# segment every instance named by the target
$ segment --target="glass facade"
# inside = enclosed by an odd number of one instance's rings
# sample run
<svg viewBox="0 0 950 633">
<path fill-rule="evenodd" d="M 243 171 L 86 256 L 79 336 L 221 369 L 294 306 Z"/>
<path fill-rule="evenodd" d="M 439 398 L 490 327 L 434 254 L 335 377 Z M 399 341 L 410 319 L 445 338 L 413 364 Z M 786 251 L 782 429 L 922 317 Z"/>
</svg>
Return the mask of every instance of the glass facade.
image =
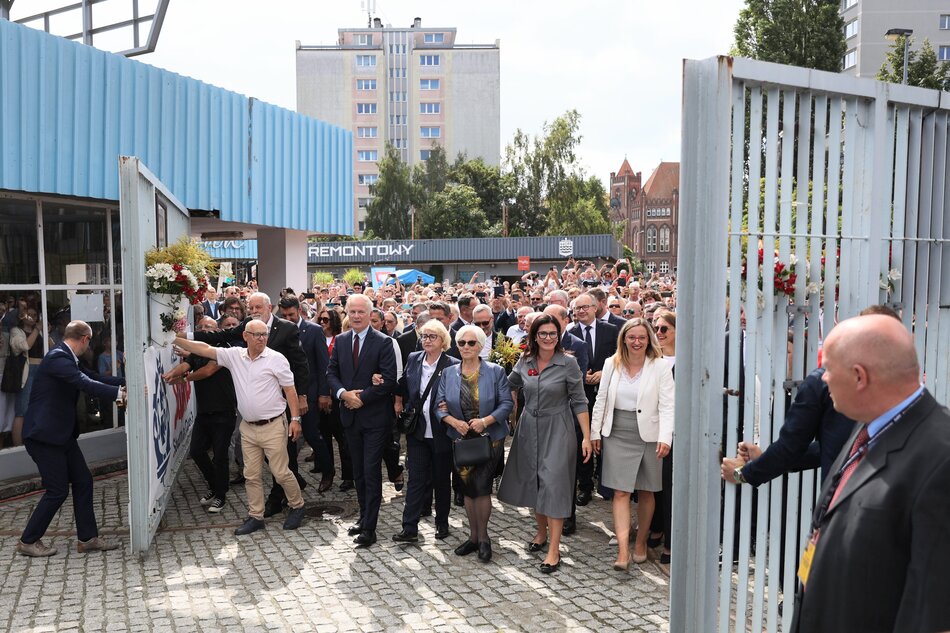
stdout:
<svg viewBox="0 0 950 633">
<path fill-rule="evenodd" d="M 124 375 L 124 347 L 122 339 L 122 299 L 120 254 L 121 250 L 118 208 L 114 205 L 61 198 L 0 192 L 0 358 L 26 347 L 30 366 L 35 368 L 48 350 L 60 343 L 66 325 L 72 320 L 84 320 L 92 327 L 93 335 L 88 351 L 79 361 L 97 373 Z M 102 402 L 95 398 L 81 396 L 76 404 L 76 413 L 81 433 L 114 428 L 124 424 L 123 412 L 116 410 L 112 401 Z M 5 434 L 3 446 L 18 442 L 31 383 L 29 379 L 19 394 L 0 393 L 0 432 Z"/>
</svg>

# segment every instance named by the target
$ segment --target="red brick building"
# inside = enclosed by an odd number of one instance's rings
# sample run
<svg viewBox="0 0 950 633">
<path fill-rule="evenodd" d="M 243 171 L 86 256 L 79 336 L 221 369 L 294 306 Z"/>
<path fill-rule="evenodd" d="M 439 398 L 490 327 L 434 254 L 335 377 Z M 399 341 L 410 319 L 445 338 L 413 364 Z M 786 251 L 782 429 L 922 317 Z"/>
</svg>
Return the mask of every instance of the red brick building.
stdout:
<svg viewBox="0 0 950 633">
<path fill-rule="evenodd" d="M 646 182 L 641 185 L 641 173 L 633 171 L 625 158 L 619 171 L 610 174 L 610 217 L 613 222 L 625 221 L 623 241 L 645 265 L 648 270 L 663 273 L 674 273 L 677 268 L 677 248 L 679 162 L 661 162 Z"/>
</svg>

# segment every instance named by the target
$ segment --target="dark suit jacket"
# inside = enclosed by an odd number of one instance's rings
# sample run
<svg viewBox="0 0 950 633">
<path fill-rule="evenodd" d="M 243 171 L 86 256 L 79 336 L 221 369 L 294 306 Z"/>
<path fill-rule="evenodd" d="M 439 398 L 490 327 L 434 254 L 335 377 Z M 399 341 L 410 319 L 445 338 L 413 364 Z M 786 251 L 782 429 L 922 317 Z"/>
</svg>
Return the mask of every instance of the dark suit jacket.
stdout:
<svg viewBox="0 0 950 633">
<path fill-rule="evenodd" d="M 396 339 L 400 349 L 404 370 L 407 367 L 410 354 L 417 350 L 418 341 L 418 335 L 414 328 L 408 331 L 404 330 Z"/>
<path fill-rule="evenodd" d="M 392 426 L 394 419 L 392 396 L 396 390 L 396 357 L 390 337 L 369 327 L 360 350 L 358 366 L 354 368 L 352 355 L 353 343 L 353 330 L 337 336 L 330 359 L 327 375 L 332 395 L 335 399 L 340 389 L 348 390 L 361 389 L 360 397 L 363 403 L 361 408 L 353 410 L 340 406 L 340 419 L 345 428 L 358 422 L 367 427 L 379 427 Z M 382 374 L 383 384 L 374 386 L 371 379 L 374 373 Z"/>
<path fill-rule="evenodd" d="M 506 333 L 511 326 L 517 324 L 517 318 L 514 312 L 508 310 L 494 315 L 494 329 L 503 333 Z"/>
<path fill-rule="evenodd" d="M 64 445 L 79 436 L 79 430 L 76 409 L 77 399 L 80 391 L 99 398 L 114 401 L 118 395 L 118 387 L 125 384 L 124 378 L 100 375 L 76 363 L 70 348 L 63 342 L 48 352 L 35 372 L 27 411 L 24 419 L 23 438 L 47 444 Z"/>
<path fill-rule="evenodd" d="M 622 328 L 626 321 L 623 317 L 620 317 L 611 312 L 608 311 L 607 322 L 614 326 L 618 328 L 618 333 L 620 328 Z"/>
<path fill-rule="evenodd" d="M 616 350 L 617 337 L 619 332 L 618 328 L 595 318 L 595 327 L 594 331 L 595 339 L 595 343 L 594 354 L 592 358 L 588 358 L 588 369 L 595 372 L 601 371 L 606 360 L 612 356 Z M 583 326 L 579 322 L 567 330 L 586 345 Z"/>
<path fill-rule="evenodd" d="M 294 377 L 295 386 L 298 396 L 307 394 L 309 389 L 309 371 L 307 357 L 300 343 L 300 332 L 295 323 L 279 318 L 275 313 L 267 342 L 267 347 L 284 355 L 287 359 Z M 236 344 L 243 344 L 243 334 L 245 326 L 252 319 L 249 317 L 237 326 L 216 332 L 194 332 L 194 340 L 201 341 L 214 346 L 219 346 L 225 343 Z"/>
<path fill-rule="evenodd" d="M 457 364 L 461 361 L 442 353 L 436 366 L 436 371 L 432 378 L 433 382 L 430 391 L 430 397 L 429 418 L 431 423 L 433 439 L 437 450 L 448 450 L 452 447 L 444 426 L 437 416 L 438 401 L 437 397 L 442 371 L 447 367 Z M 400 380 L 400 390 L 406 402 L 406 408 L 421 408 L 423 404 L 421 400 L 422 393 L 428 385 L 422 384 L 422 363 L 425 356 L 425 351 L 411 353 L 405 368 L 403 376 Z M 420 440 L 425 440 L 425 421 L 421 419 L 413 436 Z"/>
<path fill-rule="evenodd" d="M 925 391 L 921 399 L 909 408 L 903 418 L 885 431 L 860 462 L 835 503 L 820 520 L 820 534 L 805 592 L 798 591 L 793 632 L 873 633 L 882 631 L 908 633 L 950 630 L 950 507 L 950 412 Z M 836 473 L 844 463 L 859 429 L 855 429 L 833 466 L 832 473 Z M 833 477 L 827 478 L 817 503 L 815 521 L 823 501 L 833 495 Z"/>
<path fill-rule="evenodd" d="M 827 477 L 832 465 L 854 428 L 855 422 L 835 410 L 827 386 L 822 380 L 824 369 L 819 368 L 808 375 L 802 383 L 791 406 L 788 410 L 777 440 L 767 447 L 760 457 L 751 461 L 742 468 L 742 473 L 751 485 L 757 486 L 789 472 L 821 467 L 822 482 Z"/>
<path fill-rule="evenodd" d="M 329 354 L 327 349 L 326 340 L 322 327 L 304 319 L 300 322 L 299 329 L 300 344 L 307 358 L 310 379 L 307 394 L 309 407 L 316 407 L 318 396 L 330 396 L 330 388 L 327 379 L 327 369 L 329 362 Z"/>
<path fill-rule="evenodd" d="M 208 300 L 204 300 L 202 304 L 204 311 L 205 316 L 210 316 L 218 320 L 221 316 L 221 304 L 218 302 L 209 302 Z M 212 303 L 214 310 L 212 314 Z"/>
<path fill-rule="evenodd" d="M 466 324 L 459 316 L 452 324 L 450 330 L 453 332 L 455 332 Z"/>
<path fill-rule="evenodd" d="M 586 343 L 577 337 L 568 330 L 562 338 L 562 347 L 565 351 L 570 352 L 574 356 L 581 371 L 582 375 L 586 375 L 589 364 L 589 360 Z"/>
</svg>

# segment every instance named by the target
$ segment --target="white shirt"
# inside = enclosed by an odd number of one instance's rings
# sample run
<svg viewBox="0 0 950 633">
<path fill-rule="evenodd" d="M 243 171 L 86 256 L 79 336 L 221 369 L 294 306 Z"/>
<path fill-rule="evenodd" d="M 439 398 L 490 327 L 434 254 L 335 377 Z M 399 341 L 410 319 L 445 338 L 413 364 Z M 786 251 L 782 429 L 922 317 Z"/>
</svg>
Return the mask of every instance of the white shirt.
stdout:
<svg viewBox="0 0 950 633">
<path fill-rule="evenodd" d="M 586 342 L 586 332 L 588 327 L 590 327 L 590 331 L 591 349 L 596 350 L 596 330 L 597 318 L 588 325 L 583 324 L 582 322 L 578 322 L 580 329 L 580 339 Z M 589 359 L 592 363 L 593 358 Z"/>
<path fill-rule="evenodd" d="M 229 370 L 234 384 L 238 409 L 244 420 L 261 420 L 274 418 L 284 412 L 287 406 L 282 387 L 294 386 L 294 378 L 288 361 L 282 354 L 266 347 L 258 357 L 252 360 L 246 348 L 216 348 L 217 361 L 219 365 Z"/>
<path fill-rule="evenodd" d="M 528 333 L 517 324 L 510 327 L 506 333 L 506 334 L 516 345 L 520 343 L 523 338 L 527 336 Z"/>
<path fill-rule="evenodd" d="M 436 367 L 438 363 L 438 358 L 433 364 L 429 365 L 423 355 L 422 362 L 422 366 L 420 388 L 420 396 L 423 393 L 434 375 Z M 422 405 L 422 412 L 426 425 L 425 438 L 433 438 L 430 416 L 430 402 L 434 393 L 434 388 L 433 388 Z"/>
<path fill-rule="evenodd" d="M 637 407 L 639 391 L 639 382 L 642 371 L 631 377 L 624 367 L 620 373 L 620 378 L 614 404 L 614 410 L 636 411 Z"/>
<path fill-rule="evenodd" d="M 481 350 L 479 354 L 480 358 L 487 360 L 490 354 L 492 347 L 492 342 L 491 337 L 486 337 L 486 341 Z"/>
</svg>

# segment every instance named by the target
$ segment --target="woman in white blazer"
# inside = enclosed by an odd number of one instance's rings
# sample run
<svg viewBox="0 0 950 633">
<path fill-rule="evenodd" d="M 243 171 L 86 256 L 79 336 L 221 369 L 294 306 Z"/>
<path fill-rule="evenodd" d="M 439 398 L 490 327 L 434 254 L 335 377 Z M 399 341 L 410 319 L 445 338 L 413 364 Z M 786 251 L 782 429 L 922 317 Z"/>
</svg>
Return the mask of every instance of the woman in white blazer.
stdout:
<svg viewBox="0 0 950 633">
<path fill-rule="evenodd" d="M 671 366 L 664 358 L 652 326 L 645 318 L 634 318 L 625 323 L 618 336 L 617 351 L 604 366 L 600 389 L 591 415 L 591 435 L 594 451 L 602 453 L 603 465 L 601 485 L 614 489 L 613 506 L 614 527 L 618 542 L 618 556 L 613 568 L 619 571 L 627 571 L 631 557 L 636 564 L 647 561 L 647 539 L 655 505 L 654 493 L 662 489 L 662 458 L 668 454 L 672 442 L 674 418 L 674 384 Z M 630 514 L 629 503 L 632 490 L 638 491 L 637 517 L 639 527 L 632 557 L 629 551 Z"/>
</svg>

